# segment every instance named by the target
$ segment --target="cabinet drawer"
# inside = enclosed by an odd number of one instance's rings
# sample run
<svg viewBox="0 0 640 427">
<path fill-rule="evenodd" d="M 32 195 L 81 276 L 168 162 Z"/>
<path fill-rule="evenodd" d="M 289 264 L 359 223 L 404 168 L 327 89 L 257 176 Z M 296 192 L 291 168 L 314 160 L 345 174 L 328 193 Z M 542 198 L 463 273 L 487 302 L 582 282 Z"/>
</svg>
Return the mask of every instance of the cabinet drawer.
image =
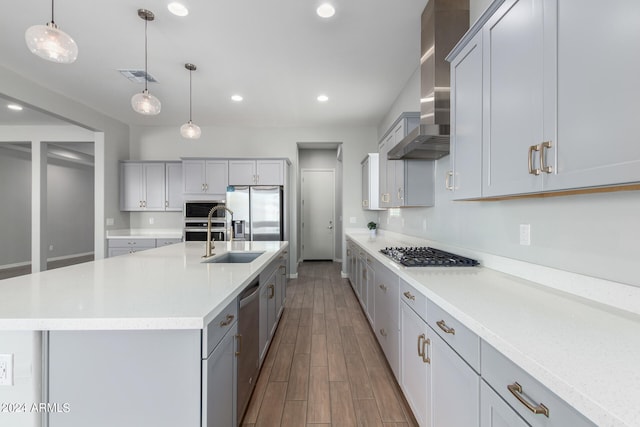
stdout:
<svg viewBox="0 0 640 427">
<path fill-rule="evenodd" d="M 445 341 L 477 372 L 480 372 L 480 340 L 478 336 L 463 325 L 457 320 L 431 301 L 429 300 L 427 304 L 427 322 L 436 332 Z"/>
<path fill-rule="evenodd" d="M 417 291 L 414 287 L 410 285 L 406 282 L 400 278 L 400 299 L 406 303 L 424 320 L 427 321 L 427 298 L 421 293 Z"/>
<path fill-rule="evenodd" d="M 391 319 L 389 314 L 385 312 L 376 314 L 374 321 L 375 326 L 374 331 L 379 342 L 386 356 L 388 362 L 392 369 L 396 378 L 399 382 L 400 380 L 399 374 L 400 370 L 399 362 L 400 358 L 400 339 L 398 322 Z"/>
<path fill-rule="evenodd" d="M 169 238 L 171 239 L 157 239 L 156 243 L 156 247 L 160 247 L 169 245 L 182 242 L 182 239 L 178 238 L 173 239 Z"/>
<path fill-rule="evenodd" d="M 203 352 L 202 357 L 205 358 L 212 352 L 225 335 L 227 331 L 231 329 L 237 320 L 238 316 L 238 304 L 235 298 L 221 313 L 208 324 L 203 332 L 202 348 Z"/>
<path fill-rule="evenodd" d="M 592 423 L 527 373 L 487 343 L 481 342 L 482 360 L 481 365 L 483 379 L 522 417 L 533 427 L 595 427 Z M 548 415 L 542 414 L 534 414 L 533 410 L 528 409 L 526 405 L 548 411 Z M 512 392 L 508 387 L 517 383 L 521 387 L 519 393 L 516 389 Z M 521 402 L 516 396 L 522 398 L 525 403 Z"/>
<path fill-rule="evenodd" d="M 156 248 L 156 238 L 132 238 L 130 239 L 108 239 L 108 248 Z"/>
</svg>

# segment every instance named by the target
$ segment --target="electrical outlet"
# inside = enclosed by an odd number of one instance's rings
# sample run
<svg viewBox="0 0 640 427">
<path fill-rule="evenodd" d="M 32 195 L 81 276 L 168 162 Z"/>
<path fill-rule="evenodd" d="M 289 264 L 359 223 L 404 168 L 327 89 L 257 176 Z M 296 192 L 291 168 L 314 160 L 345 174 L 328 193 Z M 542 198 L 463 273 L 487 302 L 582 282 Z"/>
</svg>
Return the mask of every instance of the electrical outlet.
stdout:
<svg viewBox="0 0 640 427">
<path fill-rule="evenodd" d="M 357 217 L 350 217 L 350 223 L 352 224 L 356 224 L 357 220 Z"/>
<path fill-rule="evenodd" d="M 49 245 L 49 251 L 53 251 L 54 247 L 53 245 Z"/>
<path fill-rule="evenodd" d="M 4 385 L 13 386 L 13 354 L 0 354 L 0 386 Z"/>
<path fill-rule="evenodd" d="M 153 225 L 155 221 L 154 217 L 150 217 L 149 220 L 149 224 L 152 225 Z"/>
<path fill-rule="evenodd" d="M 106 218 L 106 226 L 113 226 L 114 224 L 114 218 Z"/>
<path fill-rule="evenodd" d="M 530 246 L 531 242 L 531 233 L 530 224 L 520 224 L 520 228 L 519 239 L 520 245 Z"/>
</svg>

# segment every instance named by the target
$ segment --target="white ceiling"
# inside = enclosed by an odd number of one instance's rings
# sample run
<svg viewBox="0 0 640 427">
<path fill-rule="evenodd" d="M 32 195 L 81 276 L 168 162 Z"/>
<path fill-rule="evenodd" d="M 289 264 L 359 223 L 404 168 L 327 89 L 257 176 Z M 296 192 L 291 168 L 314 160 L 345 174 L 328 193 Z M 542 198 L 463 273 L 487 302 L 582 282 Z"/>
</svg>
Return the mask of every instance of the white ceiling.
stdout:
<svg viewBox="0 0 640 427">
<path fill-rule="evenodd" d="M 55 22 L 77 42 L 79 49 L 78 61 L 67 66 L 40 59 L 27 50 L 23 35 L 28 26 L 50 22 L 51 3 L 47 0 L 23 0 L 14 2 L 0 17 L 0 64 L 27 78 L 124 122 L 135 125 L 178 125 L 188 120 L 189 73 L 184 67 L 185 62 L 193 62 L 198 68 L 193 74 L 193 121 L 200 125 L 271 126 L 377 125 L 419 64 L 419 38 L 420 14 L 428 0 L 332 0 L 338 12 L 326 21 L 315 14 L 319 0 L 184 0 L 191 13 L 183 18 L 172 15 L 166 7 L 170 0 L 60 0 L 55 3 Z M 141 116 L 131 111 L 130 98 L 144 86 L 130 82 L 118 73 L 117 69 L 144 68 L 144 21 L 136 15 L 139 8 L 150 9 L 157 18 L 148 24 L 149 72 L 160 82 L 149 86 L 150 92 L 162 101 L 162 112 L 156 117 Z M 240 93 L 246 99 L 240 103 L 231 102 L 230 95 Z M 315 98 L 321 93 L 329 95 L 328 103 L 319 103 Z"/>
</svg>

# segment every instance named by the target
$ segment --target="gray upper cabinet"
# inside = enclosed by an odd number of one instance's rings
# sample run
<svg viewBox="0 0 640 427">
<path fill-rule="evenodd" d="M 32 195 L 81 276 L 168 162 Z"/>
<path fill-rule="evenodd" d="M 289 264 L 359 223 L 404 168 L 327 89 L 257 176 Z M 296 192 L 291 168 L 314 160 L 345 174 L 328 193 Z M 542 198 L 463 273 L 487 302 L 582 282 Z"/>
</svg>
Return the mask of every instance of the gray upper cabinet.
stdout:
<svg viewBox="0 0 640 427">
<path fill-rule="evenodd" d="M 182 162 L 167 162 L 165 166 L 165 211 L 182 211 L 183 207 L 182 165 Z"/>
<path fill-rule="evenodd" d="M 365 210 L 379 210 L 379 181 L 378 177 L 379 169 L 379 153 L 369 153 L 363 160 L 361 163 L 362 179 L 362 208 Z"/>
<path fill-rule="evenodd" d="M 482 194 L 482 93 L 482 66 L 483 62 L 482 51 L 482 32 L 478 32 L 473 38 L 456 57 L 451 63 L 451 151 L 450 155 L 451 169 L 447 174 L 445 185 L 447 190 L 452 191 L 454 199 L 480 198 Z"/>
<path fill-rule="evenodd" d="M 545 128 L 545 78 L 551 74 L 545 70 L 545 65 L 553 66 L 546 61 L 545 50 L 544 14 L 550 2 L 543 0 L 506 0 L 483 27 L 484 89 L 483 164 L 485 168 L 483 183 L 483 196 L 492 196 L 542 191 L 542 178 L 529 172 L 528 158 L 532 158 L 533 168 L 539 167 L 535 152 L 530 148 L 552 138 L 553 127 Z M 548 108 L 553 108 L 553 99 L 546 99 Z M 545 129 L 549 133 L 545 139 Z"/>
<path fill-rule="evenodd" d="M 432 206 L 434 202 L 435 181 L 434 172 L 434 161 L 428 160 L 391 160 L 387 159 L 388 152 L 419 124 L 419 113 L 403 113 L 384 136 L 379 146 L 379 191 L 380 195 L 379 208 L 419 206 Z"/>
<path fill-rule="evenodd" d="M 544 174 L 545 188 L 549 190 L 628 183 L 640 181 L 640 145 L 637 140 L 640 130 L 640 79 L 640 24 L 640 3 L 636 0 L 611 0 L 604 3 L 594 0 L 562 0 L 557 3 L 557 128 L 554 146 L 548 155 L 547 163 L 553 168 L 550 174 Z"/>
<path fill-rule="evenodd" d="M 165 162 L 122 162 L 120 165 L 120 211 L 165 211 Z"/>
<path fill-rule="evenodd" d="M 198 198 L 204 196 L 208 196 L 225 197 L 228 177 L 228 160 L 214 159 L 184 159 L 182 163 L 183 171 L 183 185 L 185 197 Z"/>
<path fill-rule="evenodd" d="M 640 131 L 640 122 L 636 118 L 640 112 L 640 56 L 627 54 L 640 49 L 640 26 L 624 23 L 640 21 L 640 3 L 633 0 L 613 0 L 604 9 L 596 0 L 495 0 L 449 57 L 452 67 L 452 170 L 447 178 L 447 185 L 457 199 L 502 196 L 634 183 L 640 182 L 640 147 L 634 140 Z M 481 192 L 477 188 L 478 165 L 475 161 L 479 139 L 482 147 Z M 478 88 L 479 68 L 482 76 L 482 87 Z M 483 100 L 481 112 L 477 106 L 478 98 Z"/>
<path fill-rule="evenodd" d="M 229 176 L 228 174 L 229 185 L 285 185 L 284 178 L 285 160 L 281 159 L 238 159 L 236 160 L 229 160 Z"/>
</svg>

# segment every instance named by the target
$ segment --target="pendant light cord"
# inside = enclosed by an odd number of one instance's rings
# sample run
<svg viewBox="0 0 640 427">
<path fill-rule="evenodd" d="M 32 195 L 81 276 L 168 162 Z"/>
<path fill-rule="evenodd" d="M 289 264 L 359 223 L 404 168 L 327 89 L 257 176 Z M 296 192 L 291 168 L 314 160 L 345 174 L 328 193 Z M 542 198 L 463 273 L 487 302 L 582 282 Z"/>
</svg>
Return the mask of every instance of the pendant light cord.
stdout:
<svg viewBox="0 0 640 427">
<path fill-rule="evenodd" d="M 190 95 L 189 104 L 190 102 L 189 109 L 189 122 L 193 121 L 192 120 L 192 70 L 189 70 L 190 76 L 190 88 L 189 93 L 190 91 Z"/>
<path fill-rule="evenodd" d="M 147 38 L 147 29 L 148 19 L 145 18 L 145 77 L 144 75 L 145 83 L 145 93 L 147 90 L 148 75 L 147 54 L 147 43 L 148 45 Z"/>
<path fill-rule="evenodd" d="M 54 0 L 52 0 L 51 15 L 52 15 L 51 22 L 53 24 L 55 24 L 54 17 Z"/>
</svg>

